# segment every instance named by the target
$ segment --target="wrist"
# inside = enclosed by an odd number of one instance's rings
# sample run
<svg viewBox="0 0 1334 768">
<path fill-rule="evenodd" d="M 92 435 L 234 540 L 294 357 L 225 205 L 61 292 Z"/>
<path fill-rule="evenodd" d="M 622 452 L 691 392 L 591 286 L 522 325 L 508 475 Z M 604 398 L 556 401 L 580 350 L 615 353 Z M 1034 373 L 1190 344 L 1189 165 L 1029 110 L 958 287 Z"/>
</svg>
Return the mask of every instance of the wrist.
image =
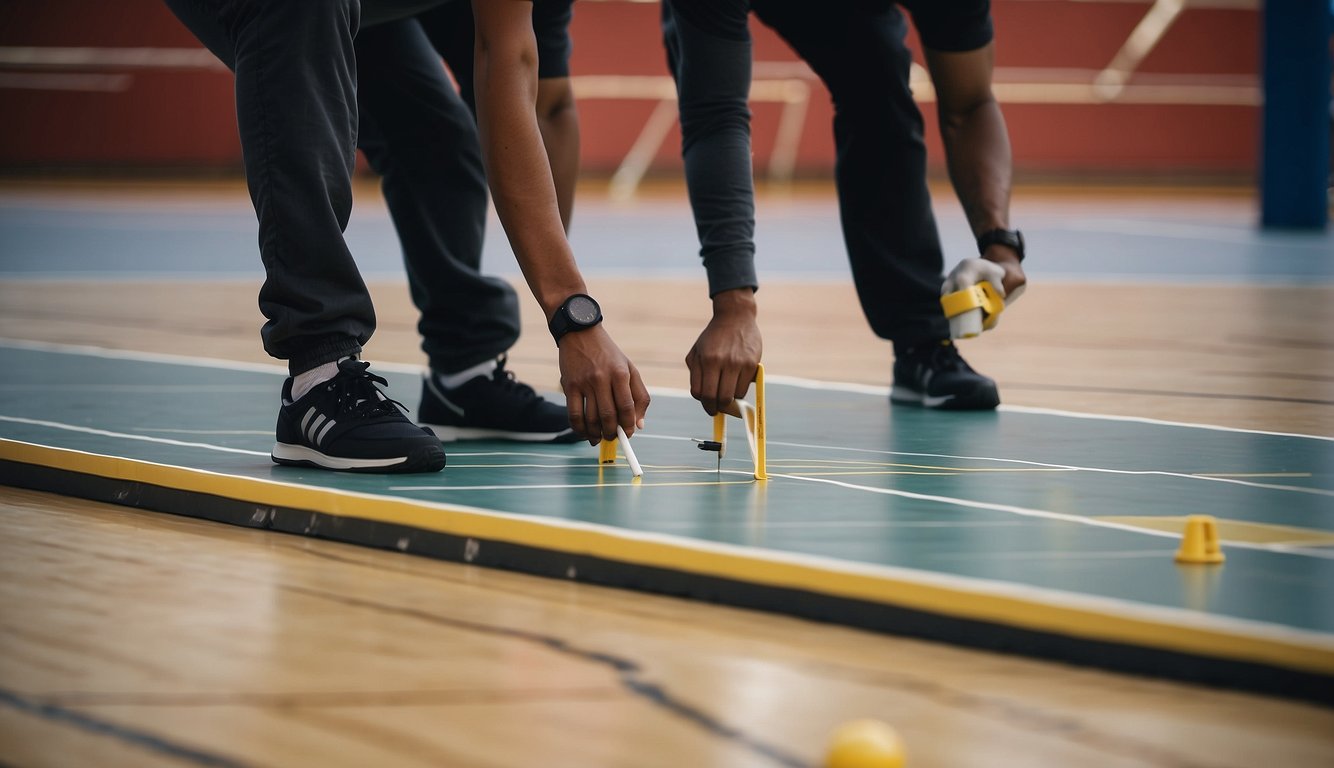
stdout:
<svg viewBox="0 0 1334 768">
<path fill-rule="evenodd" d="M 603 319 L 600 307 L 593 298 L 583 293 L 576 293 L 566 298 L 552 314 L 548 323 L 548 327 L 558 348 L 562 339 L 569 334 L 588 330 L 600 324 Z"/>
<path fill-rule="evenodd" d="M 570 297 L 581 294 L 587 295 L 588 291 L 585 285 L 581 283 L 543 290 L 536 298 L 548 322 Z"/>
<path fill-rule="evenodd" d="M 991 261 L 1013 261 L 1022 262 L 1025 255 L 1025 241 L 1021 231 L 1002 228 L 986 230 L 977 236 L 977 243 L 979 254 Z"/>
<path fill-rule="evenodd" d="M 981 254 L 982 258 L 1001 265 L 1012 265 L 1017 266 L 1022 263 L 1022 258 L 1015 249 L 1002 245 L 997 244 L 989 247 Z"/>
<path fill-rule="evenodd" d="M 719 292 L 712 297 L 713 312 L 715 316 L 743 314 L 753 316 L 757 314 L 758 308 L 754 289 L 747 287 L 743 287 Z"/>
</svg>

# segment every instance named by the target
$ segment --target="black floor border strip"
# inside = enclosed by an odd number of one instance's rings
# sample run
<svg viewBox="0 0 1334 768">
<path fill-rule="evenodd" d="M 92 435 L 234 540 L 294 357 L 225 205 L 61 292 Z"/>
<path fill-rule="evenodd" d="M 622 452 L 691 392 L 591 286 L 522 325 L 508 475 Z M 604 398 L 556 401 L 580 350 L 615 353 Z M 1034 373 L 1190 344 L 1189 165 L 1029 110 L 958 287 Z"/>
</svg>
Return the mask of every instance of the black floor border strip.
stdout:
<svg viewBox="0 0 1334 768">
<path fill-rule="evenodd" d="M 269 506 L 221 496 L 10 460 L 0 459 L 0 484 L 254 528 L 265 529 L 535 575 L 684 598 L 785 615 L 893 635 L 941 642 L 956 646 L 1309 702 L 1334 707 L 1334 676 L 1249 662 L 1208 657 L 1142 646 L 1070 636 L 796 589 L 750 583 L 732 579 L 497 541 L 491 541 L 303 509 Z"/>
</svg>

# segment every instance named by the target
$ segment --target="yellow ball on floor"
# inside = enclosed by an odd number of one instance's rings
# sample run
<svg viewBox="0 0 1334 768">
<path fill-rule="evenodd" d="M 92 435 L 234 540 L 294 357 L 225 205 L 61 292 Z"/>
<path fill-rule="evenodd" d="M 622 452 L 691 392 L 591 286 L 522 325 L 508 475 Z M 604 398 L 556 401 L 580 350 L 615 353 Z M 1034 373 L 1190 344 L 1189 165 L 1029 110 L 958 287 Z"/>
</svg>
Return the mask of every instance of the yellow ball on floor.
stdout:
<svg viewBox="0 0 1334 768">
<path fill-rule="evenodd" d="M 824 768 L 902 768 L 905 761 L 901 740 L 895 730 L 886 724 L 871 718 L 844 723 L 834 731 L 830 741 Z"/>
</svg>

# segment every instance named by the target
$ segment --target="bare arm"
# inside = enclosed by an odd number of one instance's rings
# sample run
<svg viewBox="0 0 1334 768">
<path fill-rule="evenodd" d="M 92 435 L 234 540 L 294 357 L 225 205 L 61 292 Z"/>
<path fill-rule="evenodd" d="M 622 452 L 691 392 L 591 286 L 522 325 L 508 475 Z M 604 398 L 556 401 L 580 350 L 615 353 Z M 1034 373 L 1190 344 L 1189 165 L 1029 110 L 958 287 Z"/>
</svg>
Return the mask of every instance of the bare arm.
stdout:
<svg viewBox="0 0 1334 768">
<path fill-rule="evenodd" d="M 532 3 L 525 0 L 473 0 L 476 34 L 475 57 L 475 85 L 481 144 L 497 212 L 527 282 L 548 320 L 572 294 L 587 292 L 562 225 L 553 178 L 536 117 L 537 81 L 537 51 L 531 20 Z M 615 436 L 618 423 L 629 435 L 641 424 L 650 399 L 637 371 L 613 341 L 602 324 L 591 329 L 567 334 L 561 341 L 559 351 L 561 379 L 573 428 L 592 443 Z"/>
<path fill-rule="evenodd" d="M 941 136 L 945 147 L 950 178 L 975 236 L 997 228 L 1009 228 L 1012 161 L 1010 143 L 1003 116 L 991 88 L 995 46 L 989 44 L 977 50 L 957 53 L 926 50 L 926 58 L 936 93 Z M 1025 278 L 1016 253 L 1004 245 L 991 246 L 983 257 L 999 264 L 1007 270 L 1004 282 L 1007 293 L 1025 284 Z"/>
<path fill-rule="evenodd" d="M 551 167 L 561 220 L 565 230 L 569 230 L 574 202 L 575 190 L 580 164 L 580 131 L 576 104 L 570 79 L 566 77 L 539 79 L 537 94 L 537 119 Z"/>
</svg>

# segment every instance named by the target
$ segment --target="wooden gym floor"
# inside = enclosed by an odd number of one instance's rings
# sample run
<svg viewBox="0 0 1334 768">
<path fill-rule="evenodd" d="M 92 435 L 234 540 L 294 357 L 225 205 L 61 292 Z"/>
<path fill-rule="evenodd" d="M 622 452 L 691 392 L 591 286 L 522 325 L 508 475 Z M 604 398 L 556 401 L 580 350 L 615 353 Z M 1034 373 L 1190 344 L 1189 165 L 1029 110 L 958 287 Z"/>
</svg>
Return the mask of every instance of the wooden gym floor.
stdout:
<svg viewBox="0 0 1334 768">
<path fill-rule="evenodd" d="M 98 764 L 816 765 L 830 729 L 858 716 L 885 719 L 905 737 L 911 765 L 1326 765 L 1334 758 L 1328 698 L 1334 606 L 1326 590 L 1334 557 L 1334 348 L 1324 335 L 1334 316 L 1334 237 L 1258 233 L 1245 193 L 1192 190 L 1020 190 L 1014 212 L 1033 244 L 1029 292 L 989 335 L 962 344 L 970 363 L 998 379 L 1006 405 L 995 415 L 925 413 L 886 406 L 890 354 L 865 328 L 847 279 L 832 201 L 819 187 L 766 195 L 759 208 L 772 480 L 758 487 L 734 449 L 720 474 L 686 439 L 707 436 L 708 419 L 682 394 L 685 354 L 707 309 L 683 196 L 668 188 L 622 204 L 583 189 L 572 238 L 616 337 L 656 391 L 647 432 L 634 441 L 647 475 L 632 487 L 624 465 L 600 469 L 589 446 L 524 448 L 453 445 L 441 476 L 373 479 L 275 469 L 265 459 L 279 374 L 258 347 L 253 215 L 237 185 L 10 185 L 0 197 L 0 331 L 7 361 L 0 384 L 6 482 L 66 493 L 5 489 L 0 544 L 0 749 L 15 765 Z M 391 371 L 391 395 L 415 405 L 416 331 L 384 205 L 366 187 L 349 236 L 372 281 L 382 324 L 366 355 Z M 246 523 L 227 502 L 262 486 L 271 527 L 469 561 L 461 564 L 146 511 L 138 506 Z M 1228 560 L 1222 567 L 1172 565 L 1184 514 L 1216 515 Z M 525 332 L 510 365 L 540 390 L 556 390 L 554 357 L 531 300 L 525 299 Z M 597 586 L 593 581 L 769 608 L 757 611 Z M 962 220 L 942 195 L 940 227 L 953 254 Z M 515 272 L 493 226 L 487 264 L 502 275 Z M 393 515 L 370 533 L 346 522 L 387 513 Z M 75 499 L 130 491 L 119 507 Z M 540 579 L 477 563 L 570 578 Z M 1210 678 L 1224 689 L 1168 680 Z M 181 492 L 162 502 L 144 488 Z"/>
</svg>

